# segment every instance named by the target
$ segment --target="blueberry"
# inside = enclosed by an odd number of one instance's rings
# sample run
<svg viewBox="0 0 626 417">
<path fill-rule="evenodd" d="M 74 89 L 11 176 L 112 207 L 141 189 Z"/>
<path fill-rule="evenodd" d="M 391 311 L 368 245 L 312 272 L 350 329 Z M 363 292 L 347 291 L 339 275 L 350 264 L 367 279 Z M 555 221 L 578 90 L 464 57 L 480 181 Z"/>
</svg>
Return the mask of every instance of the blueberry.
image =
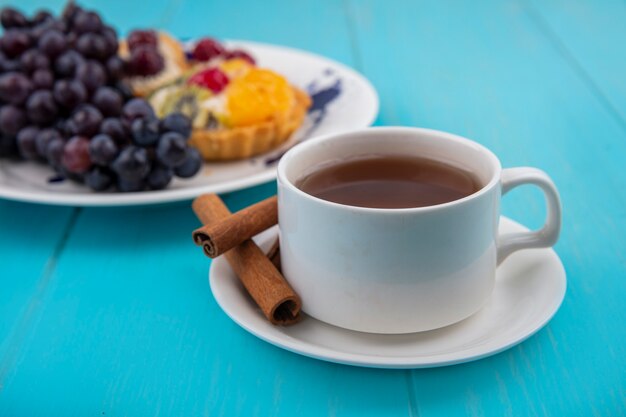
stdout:
<svg viewBox="0 0 626 417">
<path fill-rule="evenodd" d="M 155 117 L 148 117 L 146 118 L 139 118 L 133 121 L 131 127 L 134 143 L 140 146 L 150 146 L 155 144 L 159 139 L 159 120 Z"/>
<path fill-rule="evenodd" d="M 16 106 L 12 105 L 4 105 L 0 107 L 0 132 L 4 134 L 12 136 L 16 136 L 19 131 L 26 125 L 27 119 L 25 112 L 20 108 Z"/>
<path fill-rule="evenodd" d="M 105 118 L 100 127 L 100 132 L 109 136 L 115 140 L 118 145 L 124 145 L 129 143 L 129 135 L 124 125 L 120 119 L 116 118 Z"/>
<path fill-rule="evenodd" d="M 100 87 L 94 94 L 92 101 L 96 107 L 100 110 L 103 115 L 108 116 L 117 116 L 121 113 L 123 101 L 122 95 L 112 87 Z"/>
<path fill-rule="evenodd" d="M 47 142 L 45 150 L 45 157 L 50 165 L 57 168 L 62 166 L 62 159 L 65 146 L 65 141 L 60 137 L 56 137 Z"/>
<path fill-rule="evenodd" d="M 17 145 L 19 153 L 21 157 L 28 160 L 32 160 L 37 159 L 38 155 L 36 147 L 36 138 L 39 132 L 39 128 L 32 126 L 27 126 L 20 130 L 17 136 Z"/>
<path fill-rule="evenodd" d="M 82 105 L 71 115 L 71 123 L 72 133 L 75 135 L 90 137 L 98 133 L 103 119 L 102 114 L 97 108 L 91 105 Z"/>
<path fill-rule="evenodd" d="M 161 165 L 156 165 L 151 171 L 148 175 L 146 180 L 150 188 L 156 190 L 164 189 L 171 181 L 173 178 L 173 173 L 171 168 L 168 168 Z"/>
<path fill-rule="evenodd" d="M 124 106 L 122 110 L 122 118 L 125 123 L 130 127 L 135 119 L 142 118 L 155 117 L 154 111 L 150 105 L 146 100 L 138 98 L 133 98 L 127 102 Z"/>
<path fill-rule="evenodd" d="M 85 182 L 87 186 L 96 191 L 102 191 L 108 189 L 113 183 L 115 175 L 109 169 L 102 167 L 96 166 L 86 173 L 85 178 Z"/>
<path fill-rule="evenodd" d="M 62 136 L 60 134 L 56 129 L 51 128 L 47 128 L 39 131 L 35 139 L 36 148 L 38 155 L 42 158 L 47 158 L 46 154 L 49 143 L 56 139 L 62 140 Z"/>
<path fill-rule="evenodd" d="M 113 139 L 109 136 L 105 134 L 98 134 L 91 139 L 89 146 L 89 151 L 91 159 L 94 163 L 106 166 L 112 162 L 117 156 L 119 152 L 119 148 Z"/>
<path fill-rule="evenodd" d="M 48 90 L 38 90 L 31 94 L 26 103 L 26 112 L 29 119 L 35 123 L 44 125 L 52 123 L 57 118 L 58 112 L 58 107 L 51 92 Z"/>
<path fill-rule="evenodd" d="M 198 173 L 202 167 L 203 161 L 199 152 L 194 148 L 188 148 L 186 157 L 185 161 L 174 169 L 174 173 L 179 177 L 184 178 L 188 178 L 192 177 Z"/>
<path fill-rule="evenodd" d="M 134 192 L 143 191 L 146 187 L 146 183 L 142 180 L 132 180 L 119 177 L 117 184 L 117 189 L 121 192 Z"/>
<path fill-rule="evenodd" d="M 165 166 L 173 168 L 184 163 L 187 155 L 187 147 L 185 138 L 181 134 L 174 132 L 168 132 L 163 134 L 159 140 L 157 145 L 156 152 L 157 160 Z"/>
<path fill-rule="evenodd" d="M 150 170 L 150 164 L 147 153 L 145 149 L 133 146 L 127 146 L 111 164 L 112 169 L 117 173 L 120 178 L 129 181 L 139 181 L 143 180 Z"/>
<path fill-rule="evenodd" d="M 163 133 L 168 132 L 174 132 L 179 133 L 186 138 L 189 138 L 192 128 L 190 119 L 182 113 L 175 112 L 177 113 L 172 113 L 165 117 L 161 122 L 161 129 Z"/>
<path fill-rule="evenodd" d="M 0 100 L 2 100 L 13 104 L 20 105 L 24 103 L 29 97 L 33 89 L 33 85 L 30 79 L 23 74 L 15 72 L 8 72 L 0 75 Z"/>
<path fill-rule="evenodd" d="M 57 57 L 54 63 L 54 68 L 58 76 L 63 77 L 71 77 L 75 75 L 77 67 L 85 62 L 85 58 L 74 50 L 70 50 Z"/>
</svg>

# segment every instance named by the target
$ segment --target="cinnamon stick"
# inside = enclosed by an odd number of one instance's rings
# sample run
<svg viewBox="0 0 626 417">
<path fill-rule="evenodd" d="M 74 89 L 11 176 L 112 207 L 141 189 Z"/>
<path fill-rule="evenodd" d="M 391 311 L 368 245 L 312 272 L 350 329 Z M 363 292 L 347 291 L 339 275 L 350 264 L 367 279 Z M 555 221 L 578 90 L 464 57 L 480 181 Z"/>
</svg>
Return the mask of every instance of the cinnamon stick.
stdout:
<svg viewBox="0 0 626 417">
<path fill-rule="evenodd" d="M 217 257 L 252 237 L 276 224 L 278 220 L 277 197 L 274 196 L 246 208 L 220 220 L 215 220 L 195 230 L 192 235 L 194 242 L 198 245 L 203 246 L 206 255 L 212 258 Z"/>
<path fill-rule="evenodd" d="M 226 259 L 250 295 L 270 322 L 274 324 L 287 325 L 297 322 L 300 318 L 301 300 L 288 283 L 272 263 L 252 240 L 247 239 L 224 254 Z M 216 194 L 206 194 L 195 199 L 192 205 L 193 211 L 203 224 L 209 225 L 231 216 L 230 211 Z"/>
</svg>

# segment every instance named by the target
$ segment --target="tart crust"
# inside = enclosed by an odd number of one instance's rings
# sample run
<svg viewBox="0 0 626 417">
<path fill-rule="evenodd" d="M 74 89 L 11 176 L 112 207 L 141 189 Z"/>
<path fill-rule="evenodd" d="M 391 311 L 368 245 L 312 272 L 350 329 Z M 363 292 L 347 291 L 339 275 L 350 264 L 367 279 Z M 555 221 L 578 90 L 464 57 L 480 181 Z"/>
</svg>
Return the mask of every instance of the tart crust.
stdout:
<svg viewBox="0 0 626 417">
<path fill-rule="evenodd" d="M 190 143 L 198 149 L 203 158 L 207 161 L 224 161 L 248 158 L 268 151 L 277 147 L 286 141 L 294 131 L 298 129 L 302 123 L 311 104 L 311 99 L 304 91 L 292 86 L 295 98 L 294 103 L 291 110 L 285 114 L 277 114 L 270 120 L 250 126 L 230 128 L 222 128 L 214 130 L 206 129 L 194 129 L 191 136 Z"/>
</svg>

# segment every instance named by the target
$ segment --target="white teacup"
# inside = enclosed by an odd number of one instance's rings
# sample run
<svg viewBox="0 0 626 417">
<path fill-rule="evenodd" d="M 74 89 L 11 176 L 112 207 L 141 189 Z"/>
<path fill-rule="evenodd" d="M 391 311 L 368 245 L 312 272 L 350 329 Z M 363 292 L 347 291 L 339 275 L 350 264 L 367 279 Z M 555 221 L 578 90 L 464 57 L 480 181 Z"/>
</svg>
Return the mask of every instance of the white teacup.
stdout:
<svg viewBox="0 0 626 417">
<path fill-rule="evenodd" d="M 561 221 L 561 209 L 559 195 L 552 181 L 543 171 L 527 167 L 503 169 L 497 157 L 482 145 L 452 134 L 420 128 L 382 127 L 326 136 L 302 143 L 285 154 L 278 165 L 278 196 L 282 270 L 285 276 L 302 298 L 304 312 L 317 319 L 344 328 L 364 332 L 398 334 L 431 330 L 458 322 L 477 312 L 487 301 L 494 286 L 496 266 L 513 252 L 522 249 L 552 246 L 558 239 Z M 473 172 L 483 186 L 479 191 L 459 200 L 427 207 L 403 209 L 366 208 L 343 205 L 316 198 L 297 188 L 296 182 L 322 164 L 371 154 L 378 155 L 413 155 L 447 162 Z M 501 195 L 521 184 L 538 185 L 546 195 L 548 212 L 546 224 L 539 231 L 498 235 Z"/>
</svg>

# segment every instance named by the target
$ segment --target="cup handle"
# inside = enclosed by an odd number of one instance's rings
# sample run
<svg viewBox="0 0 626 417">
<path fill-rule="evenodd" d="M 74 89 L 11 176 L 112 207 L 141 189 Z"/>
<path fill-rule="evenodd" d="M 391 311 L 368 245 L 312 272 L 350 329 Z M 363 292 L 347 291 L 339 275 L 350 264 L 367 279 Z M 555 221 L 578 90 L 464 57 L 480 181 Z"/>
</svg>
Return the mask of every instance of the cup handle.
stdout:
<svg viewBox="0 0 626 417">
<path fill-rule="evenodd" d="M 541 170 L 529 167 L 516 167 L 518 168 L 503 169 L 501 176 L 501 184 L 502 196 L 512 189 L 520 185 L 527 184 L 532 184 L 538 186 L 544 193 L 547 203 L 547 216 L 546 221 L 542 228 L 535 231 L 516 233 L 511 233 L 500 235 L 498 239 L 497 250 L 497 263 L 498 265 L 511 254 L 520 249 L 549 247 L 554 245 L 558 239 L 561 227 L 561 206 L 559 194 L 553 182 L 547 174 Z"/>
</svg>

